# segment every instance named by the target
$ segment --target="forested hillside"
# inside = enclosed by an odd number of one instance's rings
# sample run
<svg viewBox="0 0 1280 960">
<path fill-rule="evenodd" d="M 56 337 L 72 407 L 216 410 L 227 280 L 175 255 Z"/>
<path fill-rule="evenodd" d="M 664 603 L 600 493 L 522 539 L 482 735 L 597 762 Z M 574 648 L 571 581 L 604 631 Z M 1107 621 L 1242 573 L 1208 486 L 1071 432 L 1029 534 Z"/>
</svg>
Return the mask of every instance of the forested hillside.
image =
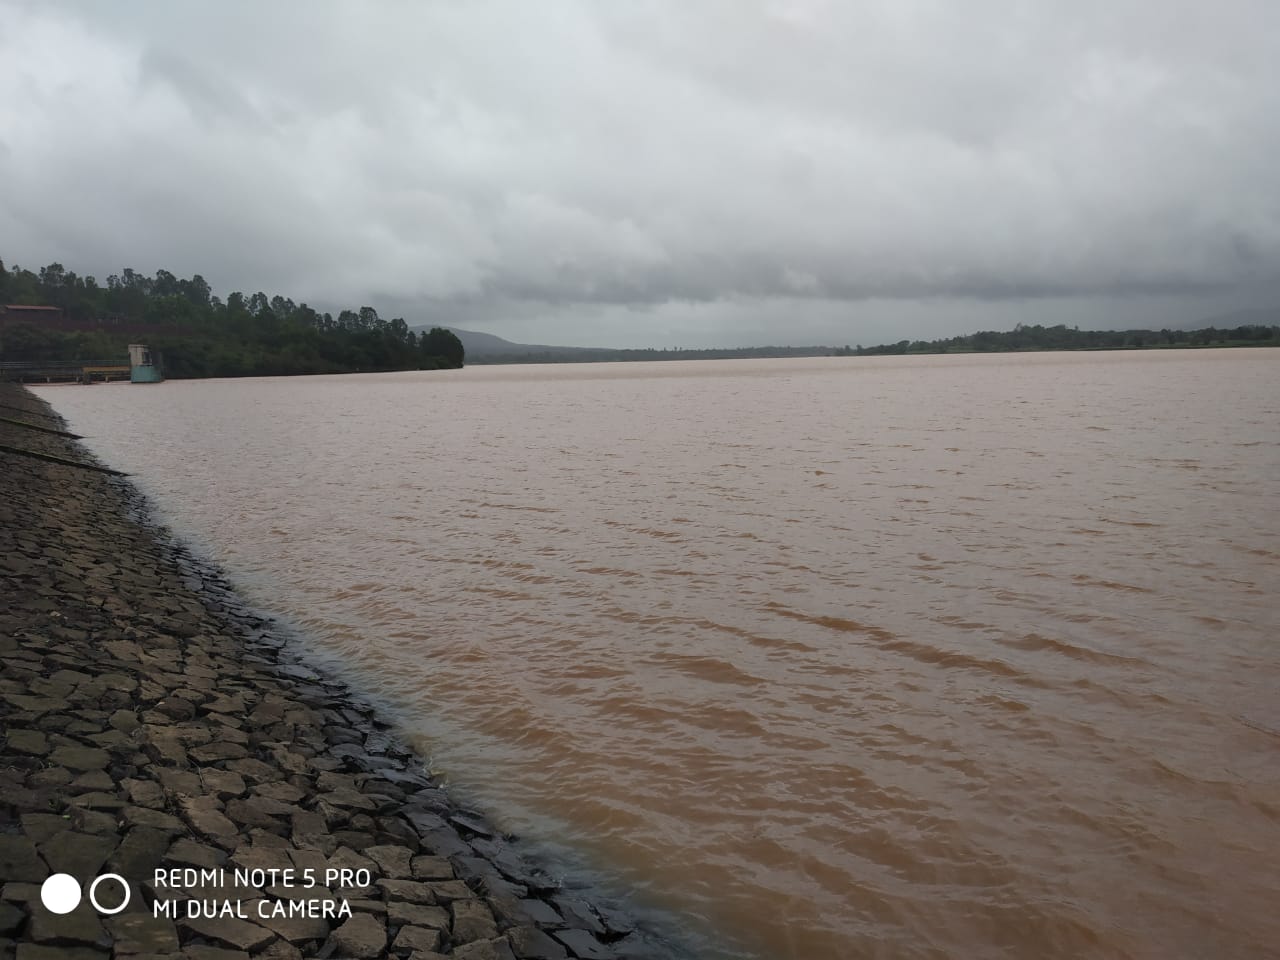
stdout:
<svg viewBox="0 0 1280 960">
<path fill-rule="evenodd" d="M 184 280 L 163 269 L 150 277 L 127 268 L 100 283 L 93 276 L 79 276 L 56 262 L 35 272 L 0 264 L 0 304 L 60 307 L 38 321 L 0 319 L 0 360 L 121 360 L 128 342 L 144 342 L 162 353 L 166 377 L 221 377 L 450 368 L 463 366 L 464 347 L 454 334 L 440 327 L 417 333 L 401 318 L 385 320 L 371 307 L 343 310 L 335 316 L 279 295 L 231 293 L 222 300 L 199 274 Z"/>
</svg>

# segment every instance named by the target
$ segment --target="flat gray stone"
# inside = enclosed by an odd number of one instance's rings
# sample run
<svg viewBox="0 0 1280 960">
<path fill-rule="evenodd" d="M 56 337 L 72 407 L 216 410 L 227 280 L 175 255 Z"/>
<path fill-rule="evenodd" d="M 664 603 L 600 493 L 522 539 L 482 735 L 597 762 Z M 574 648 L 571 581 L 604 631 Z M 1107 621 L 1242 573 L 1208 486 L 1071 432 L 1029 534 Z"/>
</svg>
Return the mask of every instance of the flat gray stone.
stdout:
<svg viewBox="0 0 1280 960">
<path fill-rule="evenodd" d="M 32 943 L 21 943 L 17 945 L 16 960 L 104 960 L 108 957 L 108 953 L 89 947 L 77 946 L 73 947 L 65 946 L 54 946 Z"/>
<path fill-rule="evenodd" d="M 334 948 L 329 955 L 347 956 L 355 958 L 375 958 L 381 955 L 387 944 L 387 935 L 385 925 L 373 915 L 359 912 L 348 919 L 330 935 L 329 942 Z"/>
<path fill-rule="evenodd" d="M 432 928 L 409 926 L 405 926 L 400 929 L 392 945 L 392 951 L 398 953 L 406 951 L 417 951 L 434 952 L 439 950 L 443 940 L 442 930 Z"/>
<path fill-rule="evenodd" d="M 37 943 L 55 945 L 81 945 L 110 949 L 111 939 L 104 928 L 97 912 L 91 905 L 86 896 L 74 910 L 64 915 L 58 915 L 42 908 L 33 909 L 27 938 Z"/>
<path fill-rule="evenodd" d="M 168 767 L 158 767 L 152 771 L 166 791 L 172 794 L 181 795 L 195 795 L 202 792 L 201 776 L 194 771 Z"/>
<path fill-rule="evenodd" d="M 243 796 L 247 788 L 244 778 L 240 774 L 233 771 L 213 768 L 205 768 L 200 771 L 200 776 L 205 792 L 215 794 L 221 799 L 226 800 Z M 195 793 L 195 790 L 187 792 Z"/>
<path fill-rule="evenodd" d="M 304 916 L 288 917 L 271 917 L 268 909 L 268 917 L 259 917 L 256 921 L 291 943 L 301 943 L 314 940 L 324 940 L 330 933 L 329 921 L 321 918 L 309 918 Z"/>
<path fill-rule="evenodd" d="M 169 814 L 144 807 L 134 806 L 127 806 L 123 812 L 123 819 L 131 826 L 144 826 L 175 833 L 184 833 L 187 829 L 186 825 L 179 819 Z"/>
<path fill-rule="evenodd" d="M 54 835 L 39 846 L 40 854 L 52 872 L 69 874 L 84 882 L 98 875 L 100 869 L 119 844 L 119 839 L 115 836 L 85 834 L 72 831 L 64 831 Z"/>
<path fill-rule="evenodd" d="M 187 960 L 249 960 L 249 954 L 240 950 L 235 950 L 207 945 L 188 945 L 182 952 L 181 956 Z"/>
<path fill-rule="evenodd" d="M 203 765 L 211 764 L 219 761 L 243 759 L 248 757 L 248 751 L 244 745 L 227 741 L 219 741 L 189 749 L 187 754 L 196 762 Z"/>
<path fill-rule="evenodd" d="M 177 932 L 174 921 L 161 917 L 155 917 L 150 913 L 140 911 L 123 913 L 106 919 L 105 924 L 114 939 L 114 951 L 117 956 L 124 954 L 146 954 L 169 955 L 177 953 L 179 946 Z"/>
<path fill-rule="evenodd" d="M 38 854 L 36 846 L 27 837 L 19 835 L 0 835 L 0 878 L 8 885 L 13 882 L 40 883 L 49 875 L 50 871 Z"/>
<path fill-rule="evenodd" d="M 95 747 L 64 745 L 56 748 L 49 754 L 49 761 L 53 764 L 77 771 L 85 771 L 104 770 L 110 762 L 110 755 L 106 750 Z"/>
<path fill-rule="evenodd" d="M 455 872 L 449 861 L 444 857 L 422 855 L 411 858 L 411 876 L 418 880 L 450 880 L 455 879 Z"/>
<path fill-rule="evenodd" d="M 15 905 L 7 902 L 0 902 L 0 936 L 13 936 L 17 933 L 25 919 L 25 912 Z"/>
<path fill-rule="evenodd" d="M 450 955 L 457 960 L 517 960 L 507 939 L 501 938 L 485 941 L 479 941 L 457 947 Z"/>
<path fill-rule="evenodd" d="M 361 852 L 377 864 L 382 876 L 391 879 L 406 879 L 413 876 L 411 865 L 412 853 L 407 847 L 391 845 L 378 845 L 367 847 Z"/>
<path fill-rule="evenodd" d="M 214 869 L 224 866 L 227 860 L 227 854 L 221 850 L 183 837 L 176 840 L 167 849 L 163 859 L 176 864 L 206 869 Z"/>
<path fill-rule="evenodd" d="M 105 791 L 110 791 L 114 789 L 115 785 L 109 774 L 102 770 L 93 770 L 81 774 L 71 782 L 70 789 L 76 792 Z"/>
<path fill-rule="evenodd" d="M 486 904 L 478 900 L 456 900 L 449 905 L 453 917 L 451 927 L 453 940 L 460 943 L 497 938 L 497 925 L 493 913 Z"/>
<path fill-rule="evenodd" d="M 9 749 L 19 753 L 42 756 L 50 750 L 47 737 L 38 731 L 27 729 L 11 729 L 6 736 L 6 742 Z"/>
<path fill-rule="evenodd" d="M 511 945 L 512 951 L 522 960 L 565 960 L 567 954 L 563 945 L 535 927 L 529 926 L 517 926 L 508 931 L 506 935 Z"/>
<path fill-rule="evenodd" d="M 393 879 L 383 879 L 375 880 L 375 885 L 383 889 L 388 900 L 396 900 L 431 905 L 435 904 L 435 897 L 429 885 L 420 881 Z"/>
<path fill-rule="evenodd" d="M 133 711 L 125 709 L 119 709 L 112 713 L 109 719 L 109 723 L 113 728 L 126 734 L 130 734 L 140 727 L 140 722 L 137 716 Z"/>
<path fill-rule="evenodd" d="M 153 876 L 155 868 L 160 865 L 169 847 L 171 834 L 167 831 L 145 826 L 136 826 L 130 830 L 113 854 L 107 859 L 113 871 L 119 873 L 127 878 L 149 878 Z"/>
<path fill-rule="evenodd" d="M 618 954 L 608 945 L 602 943 L 592 934 L 586 930 L 580 929 L 555 930 L 551 935 L 563 944 L 578 957 L 582 960 L 614 960 Z"/>
<path fill-rule="evenodd" d="M 446 930 L 450 928 L 450 914 L 442 907 L 399 901 L 388 901 L 387 906 L 388 921 L 393 924 L 397 923 Z"/>
<path fill-rule="evenodd" d="M 41 843 L 58 833 L 71 829 L 72 823 L 69 815 L 37 813 L 24 813 L 20 819 L 23 833 L 37 844 Z"/>
<path fill-rule="evenodd" d="M 605 928 L 596 915 L 589 903 L 581 899 L 569 897 L 554 897 L 554 904 L 563 916 L 567 926 L 587 930 L 596 934 L 605 934 Z"/>
<path fill-rule="evenodd" d="M 230 844 L 233 848 L 239 835 L 239 828 L 219 810 L 217 799 L 211 796 L 181 797 L 179 802 L 183 815 L 194 830 L 203 836 L 211 839 L 223 846 Z"/>
<path fill-rule="evenodd" d="M 256 951 L 270 943 L 277 937 L 275 933 L 254 923 L 233 917 L 183 919 L 179 921 L 180 927 L 206 939 L 212 940 L 238 950 Z M 255 915 L 249 904 L 244 904 L 246 913 L 251 916 Z"/>
</svg>

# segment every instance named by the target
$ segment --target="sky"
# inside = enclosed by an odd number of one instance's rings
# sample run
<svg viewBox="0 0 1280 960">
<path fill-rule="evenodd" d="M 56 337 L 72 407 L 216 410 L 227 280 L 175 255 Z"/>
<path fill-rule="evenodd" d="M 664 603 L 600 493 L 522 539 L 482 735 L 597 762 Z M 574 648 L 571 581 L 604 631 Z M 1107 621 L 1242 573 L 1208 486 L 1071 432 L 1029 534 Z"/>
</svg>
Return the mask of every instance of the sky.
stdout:
<svg viewBox="0 0 1280 960">
<path fill-rule="evenodd" d="M 1280 4 L 1265 0 L 647 0 L 205 3 L 0 0 L 0 260 L 34 269 L 53 261 L 100 279 L 124 267 L 206 277 L 217 293 L 266 291 L 329 310 L 373 304 L 382 315 L 480 330 L 522 342 L 667 347 L 880 343 L 1047 322 L 1091 327 L 1168 326 L 1280 300 Z"/>
</svg>

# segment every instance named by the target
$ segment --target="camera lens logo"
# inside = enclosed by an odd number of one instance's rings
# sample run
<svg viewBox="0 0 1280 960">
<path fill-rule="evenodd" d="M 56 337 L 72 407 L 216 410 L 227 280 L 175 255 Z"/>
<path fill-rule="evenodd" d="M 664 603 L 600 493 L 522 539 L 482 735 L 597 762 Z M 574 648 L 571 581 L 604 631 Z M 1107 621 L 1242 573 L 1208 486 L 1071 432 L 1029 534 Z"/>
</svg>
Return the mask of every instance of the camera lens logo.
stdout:
<svg viewBox="0 0 1280 960">
<path fill-rule="evenodd" d="M 131 890 L 124 878 L 117 874 L 110 873 L 97 876 L 89 886 L 88 897 L 91 904 L 100 914 L 111 915 L 121 912 L 129 903 L 131 896 Z M 46 909 L 55 914 L 63 915 L 74 911 L 82 899 L 82 890 L 78 881 L 69 874 L 61 873 L 49 876 L 43 883 L 41 889 L 41 900 Z M 98 890 L 103 881 L 113 881 L 119 884 L 123 891 L 123 900 L 115 907 L 104 907 L 98 900 Z"/>
</svg>

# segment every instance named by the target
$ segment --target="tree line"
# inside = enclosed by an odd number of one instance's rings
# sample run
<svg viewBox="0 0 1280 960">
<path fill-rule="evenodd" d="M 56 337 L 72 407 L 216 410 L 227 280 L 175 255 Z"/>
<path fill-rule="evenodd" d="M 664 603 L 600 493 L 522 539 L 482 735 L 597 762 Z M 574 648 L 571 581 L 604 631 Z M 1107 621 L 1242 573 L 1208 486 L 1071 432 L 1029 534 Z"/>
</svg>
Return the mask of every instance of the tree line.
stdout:
<svg viewBox="0 0 1280 960">
<path fill-rule="evenodd" d="M 279 295 L 232 293 L 221 299 L 199 273 L 186 280 L 162 269 L 150 277 L 129 268 L 107 277 L 104 284 L 54 263 L 35 272 L 0 263 L 0 304 L 59 307 L 65 319 L 60 322 L 19 322 L 0 325 L 0 358 L 7 360 L 67 360 L 91 362 L 122 358 L 129 342 L 144 342 L 162 354 L 165 376 L 178 378 L 256 376 L 457 368 L 463 366 L 464 346 L 451 331 L 438 327 L 417 334 L 402 318 L 383 320 L 372 306 L 343 310 L 335 316 Z"/>
<path fill-rule="evenodd" d="M 1117 331 L 1081 330 L 1077 327 L 1029 325 L 1019 325 L 1013 331 L 983 331 L 967 335 L 929 341 L 909 340 L 869 347 L 843 347 L 833 351 L 836 356 L 847 356 L 1034 351 L 1142 349 L 1176 347 L 1244 346 L 1280 345 L 1280 327 L 1250 324 L 1222 329 L 1211 327 L 1194 330 L 1133 330 Z"/>
</svg>

